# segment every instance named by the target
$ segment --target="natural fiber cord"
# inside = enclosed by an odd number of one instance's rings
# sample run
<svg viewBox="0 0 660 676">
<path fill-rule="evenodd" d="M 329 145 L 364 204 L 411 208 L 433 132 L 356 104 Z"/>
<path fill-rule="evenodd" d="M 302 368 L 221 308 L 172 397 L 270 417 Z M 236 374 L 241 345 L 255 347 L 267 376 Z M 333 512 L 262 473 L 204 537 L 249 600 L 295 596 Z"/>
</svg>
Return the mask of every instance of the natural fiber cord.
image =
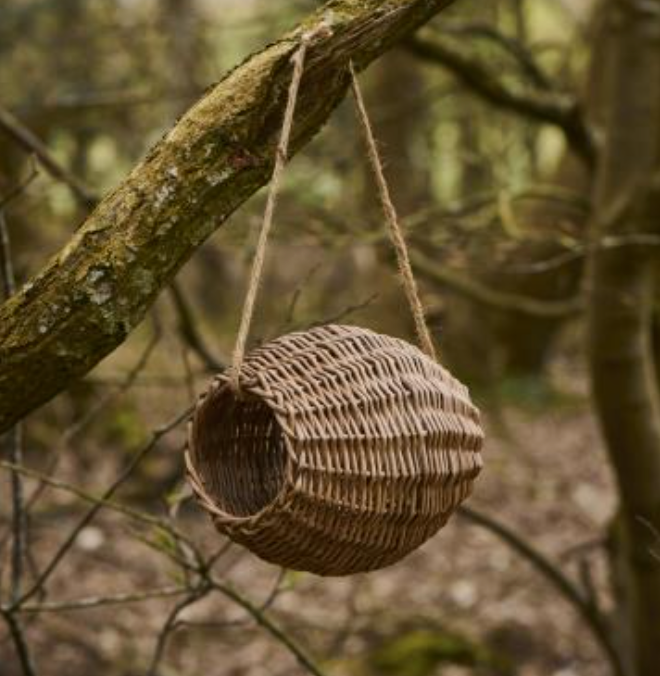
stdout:
<svg viewBox="0 0 660 676">
<path fill-rule="evenodd" d="M 269 235 L 272 228 L 273 218 L 279 192 L 280 181 L 287 160 L 288 150 L 299 86 L 302 78 L 305 56 L 308 45 L 316 33 L 307 33 L 302 36 L 300 46 L 293 56 L 292 61 L 294 65 L 281 132 L 276 151 L 274 167 L 269 189 L 266 206 L 249 278 L 248 289 L 244 303 L 239 327 L 232 356 L 232 385 L 237 392 L 240 387 L 240 374 L 245 352 L 246 345 L 262 274 Z"/>
<path fill-rule="evenodd" d="M 432 338 L 426 321 L 424 309 L 420 297 L 410 261 L 407 246 L 389 190 L 373 133 L 353 64 L 349 65 L 352 81 L 352 88 L 359 120 L 365 139 L 369 161 L 376 184 L 381 205 L 388 228 L 390 239 L 393 245 L 407 300 L 411 310 L 419 343 L 425 353 L 432 359 L 436 359 L 436 353 Z"/>
<path fill-rule="evenodd" d="M 240 388 L 240 375 L 256 300 L 262 276 L 267 246 L 279 193 L 280 182 L 287 159 L 289 142 L 292 128 L 299 87 L 302 78 L 307 47 L 317 33 L 307 33 L 302 37 L 300 46 L 291 59 L 294 65 L 277 151 L 264 214 L 248 283 L 248 288 L 241 315 L 240 323 L 232 356 L 232 386 L 237 392 Z M 390 195 L 373 133 L 352 61 L 349 68 L 357 113 L 364 135 L 369 160 L 377 187 L 381 205 L 388 228 L 388 233 L 394 249 L 406 296 L 413 317 L 420 346 L 429 357 L 436 359 L 436 354 L 432 338 L 427 325 L 424 311 L 411 265 L 406 242 Z M 316 32 L 328 30 L 323 27 Z"/>
</svg>

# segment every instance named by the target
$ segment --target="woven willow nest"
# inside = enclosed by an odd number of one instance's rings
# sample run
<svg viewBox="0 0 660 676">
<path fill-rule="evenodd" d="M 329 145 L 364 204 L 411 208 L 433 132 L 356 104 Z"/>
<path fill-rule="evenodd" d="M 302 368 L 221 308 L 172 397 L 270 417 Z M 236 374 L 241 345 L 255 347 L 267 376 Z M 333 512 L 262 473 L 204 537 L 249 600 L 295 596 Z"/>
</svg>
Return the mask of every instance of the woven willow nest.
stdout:
<svg viewBox="0 0 660 676">
<path fill-rule="evenodd" d="M 231 389 L 227 372 L 216 377 L 208 391 L 200 398 L 190 424 L 186 461 L 191 484 L 202 506 L 211 514 L 217 529 L 271 563 L 324 575 L 344 575 L 381 568 L 398 561 L 437 532 L 469 493 L 482 465 L 480 450 L 483 438 L 477 409 L 471 403 L 466 388 L 417 348 L 401 340 L 353 326 L 330 325 L 283 336 L 249 353 L 242 367 L 240 396 Z"/>
</svg>

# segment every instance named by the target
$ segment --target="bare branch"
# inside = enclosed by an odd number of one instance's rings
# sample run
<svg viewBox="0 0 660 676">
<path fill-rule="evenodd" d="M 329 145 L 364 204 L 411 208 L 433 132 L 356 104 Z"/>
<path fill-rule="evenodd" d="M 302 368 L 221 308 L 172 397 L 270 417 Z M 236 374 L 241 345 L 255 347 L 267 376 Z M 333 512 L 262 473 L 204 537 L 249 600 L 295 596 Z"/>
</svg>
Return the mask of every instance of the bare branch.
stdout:
<svg viewBox="0 0 660 676">
<path fill-rule="evenodd" d="M 93 505 L 97 505 L 115 511 L 141 523 L 163 529 L 173 535 L 182 536 L 168 522 L 153 515 L 115 501 L 109 498 L 98 497 L 78 487 L 56 478 L 35 470 L 6 461 L 0 461 L 0 469 L 16 472 L 26 477 L 34 479 L 49 487 L 67 492 Z"/>
<path fill-rule="evenodd" d="M 432 261 L 417 248 L 411 251 L 411 257 L 417 273 L 431 282 L 448 288 L 488 307 L 537 317 L 558 318 L 574 316 L 583 310 L 583 300 L 579 297 L 567 300 L 555 301 L 541 300 L 528 296 L 499 291 L 475 281 Z"/>
<path fill-rule="evenodd" d="M 37 672 L 21 625 L 19 619 L 10 611 L 0 609 L 0 613 L 5 620 L 9 629 L 24 676 L 37 676 Z"/>
<path fill-rule="evenodd" d="M 39 175 L 38 168 L 34 160 L 34 156 L 31 155 L 30 170 L 26 177 L 21 180 L 4 195 L 0 199 L 0 210 L 2 210 L 11 202 L 22 194 L 37 177 Z"/>
<path fill-rule="evenodd" d="M 379 295 L 378 293 L 374 293 L 363 300 L 357 303 L 349 305 L 333 315 L 324 319 L 309 324 L 306 328 L 309 328 L 340 322 L 344 320 L 348 317 L 357 313 L 369 307 L 378 299 Z"/>
<path fill-rule="evenodd" d="M 578 612 L 605 654 L 612 668 L 612 672 L 617 676 L 625 676 L 625 670 L 620 656 L 602 616 L 598 611 L 580 591 L 569 578 L 564 575 L 547 557 L 511 529 L 490 516 L 467 506 L 461 506 L 456 513 L 474 524 L 482 527 L 494 534 L 529 562 L 545 577 Z"/>
<path fill-rule="evenodd" d="M 27 520 L 24 505 L 23 483 L 19 473 L 12 471 L 10 476 L 11 486 L 12 522 L 11 579 L 10 602 L 14 603 L 20 598 L 23 573 L 23 562 L 26 554 L 27 538 Z M 6 297 L 14 295 L 16 284 L 11 249 L 10 239 L 4 212 L 0 208 L 0 269 Z M 6 438 L 9 458 L 12 463 L 23 464 L 23 425 L 19 422 L 7 433 Z M 15 639 L 20 633 L 20 628 L 17 624 Z"/>
<path fill-rule="evenodd" d="M 11 245 L 6 221 L 4 212 L 0 207 L 0 276 L 3 284 L 4 296 L 8 298 L 14 294 L 16 289 L 16 283 L 11 250 Z"/>
<path fill-rule="evenodd" d="M 524 92 L 513 89 L 504 84 L 498 74 L 490 71 L 484 64 L 437 39 L 431 40 L 415 37 L 406 41 L 406 47 L 415 55 L 429 62 L 437 64 L 447 69 L 472 91 L 490 103 L 494 105 L 539 122 L 555 125 L 563 131 L 570 146 L 590 167 L 595 162 L 595 145 L 578 103 L 570 97 L 554 92 L 550 95 L 547 91 L 531 92 Z"/>
<path fill-rule="evenodd" d="M 305 669 L 314 676 L 325 676 L 324 672 L 311 659 L 293 640 L 258 607 L 253 604 L 232 586 L 226 583 L 215 580 L 212 580 L 213 587 L 232 600 L 241 607 L 261 626 L 288 649 Z"/>
<path fill-rule="evenodd" d="M 134 455 L 126 467 L 71 531 L 39 576 L 37 580 L 29 590 L 10 606 L 9 611 L 13 611 L 35 595 L 45 584 L 76 540 L 81 531 L 86 527 L 104 505 L 114 494 L 117 490 L 129 477 L 144 458 L 157 444 L 160 439 L 175 428 L 182 422 L 188 418 L 192 409 L 188 409 L 168 423 L 153 432 L 150 441 L 139 451 Z"/>
<path fill-rule="evenodd" d="M 10 604 L 16 604 L 20 598 L 27 537 L 27 521 L 24 507 L 22 478 L 17 471 L 12 470 L 10 475 L 11 483 L 12 520 L 11 527 L 12 539 L 11 562 Z M 14 294 L 16 282 L 14 273 L 9 234 L 3 210 L 0 207 L 0 270 L 5 294 L 8 298 Z M 13 615 L 11 610 L 1 611 L 10 631 L 24 676 L 35 676 L 36 672 L 27 641 L 22 630 L 20 620 Z M 8 431 L 7 438 L 9 451 L 8 455 L 12 463 L 21 464 L 23 460 L 23 429 L 20 422 Z M 18 194 L 25 188 L 20 185 Z"/>
<path fill-rule="evenodd" d="M 93 596 L 67 601 L 42 602 L 35 604 L 26 604 L 18 608 L 16 612 L 27 614 L 36 614 L 68 611 L 81 611 L 106 606 L 132 604 L 176 596 L 188 593 L 189 588 L 180 586 L 170 586 L 157 589 L 135 592 L 130 592 L 105 596 Z"/>
<path fill-rule="evenodd" d="M 11 538 L 11 581 L 10 602 L 14 603 L 20 598 L 23 575 L 23 564 L 26 556 L 27 542 L 27 515 L 25 510 L 23 484 L 20 473 L 13 468 L 10 474 L 12 513 Z M 6 435 L 6 444 L 9 450 L 8 455 L 10 462 L 16 465 L 22 464 L 23 458 L 23 433 L 22 424 L 18 423 Z"/>
<path fill-rule="evenodd" d="M 38 483 L 24 503 L 25 520 L 29 519 L 29 515 L 42 494 L 43 490 L 47 485 L 75 492 L 74 488 L 52 479 L 51 475 L 56 469 L 59 463 L 62 452 L 73 439 L 109 405 L 134 385 L 139 375 L 146 366 L 151 355 L 160 340 L 160 333 L 157 328 L 144 350 L 139 356 L 135 364 L 121 381 L 109 392 L 105 394 L 78 420 L 64 432 L 54 446 L 46 473 L 41 473 L 24 468 L 20 459 L 10 459 L 10 463 L 0 463 L 0 467 L 6 467 L 12 471 L 38 479 Z M 4 546 L 7 536 L 0 539 L 0 549 Z M 87 499 L 85 495 L 78 496 Z"/>
<path fill-rule="evenodd" d="M 653 547 L 649 547 L 649 551 L 651 555 L 654 559 L 660 563 L 660 550 L 656 549 L 655 547 L 660 544 L 660 531 L 647 519 L 641 516 L 638 516 L 637 519 L 642 525 L 644 525 L 654 538 L 655 542 Z"/>
<path fill-rule="evenodd" d="M 66 184 L 71 190 L 76 199 L 84 209 L 88 210 L 96 204 L 97 198 L 80 180 L 60 164 L 43 142 L 14 116 L 11 112 L 0 105 L 0 128 L 11 138 L 27 152 L 36 156 L 45 169 L 53 178 Z"/>
<path fill-rule="evenodd" d="M 185 343 L 199 358 L 209 372 L 216 373 L 224 370 L 225 366 L 212 352 L 205 341 L 199 330 L 190 305 L 179 283 L 174 279 L 168 287 L 172 298 L 174 307 L 177 313 L 180 335 Z"/>
<path fill-rule="evenodd" d="M 514 59 L 520 67 L 521 72 L 538 88 L 551 91 L 555 88 L 536 60 L 530 50 L 517 39 L 502 33 L 490 24 L 474 22 L 448 22 L 447 25 L 442 26 L 439 32 L 449 35 L 456 35 L 462 37 L 475 37 L 487 40 L 499 46 Z"/>
<path fill-rule="evenodd" d="M 192 591 L 181 601 L 175 605 L 168 615 L 162 629 L 159 633 L 151 662 L 147 672 L 147 676 L 157 676 L 159 664 L 162 659 L 170 635 L 176 628 L 176 622 L 179 615 L 183 610 L 196 602 L 205 596 L 211 591 L 211 587 L 205 585 L 200 588 Z"/>
</svg>

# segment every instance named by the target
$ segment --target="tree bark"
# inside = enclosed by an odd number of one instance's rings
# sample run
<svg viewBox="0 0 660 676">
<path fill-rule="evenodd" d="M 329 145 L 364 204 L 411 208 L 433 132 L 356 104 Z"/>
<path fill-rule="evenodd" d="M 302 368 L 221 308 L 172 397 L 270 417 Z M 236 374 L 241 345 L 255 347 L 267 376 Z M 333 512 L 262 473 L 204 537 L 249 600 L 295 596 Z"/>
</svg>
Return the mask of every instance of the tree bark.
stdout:
<svg viewBox="0 0 660 676">
<path fill-rule="evenodd" d="M 333 33 L 317 37 L 309 49 L 290 148 L 295 153 L 315 135 L 345 94 L 349 80 L 347 66 L 352 59 L 359 70 L 447 6 L 453 0 L 333 0 L 312 15 L 295 30 L 253 56 L 229 74 L 194 105 L 118 187 L 106 196 L 68 244 L 15 296 L 0 308 L 0 433 L 83 375 L 127 337 L 163 288 L 195 250 L 242 203 L 269 179 L 290 76 L 290 59 L 304 32 L 325 24 Z"/>
<path fill-rule="evenodd" d="M 589 340 L 590 370 L 596 409 L 618 482 L 621 504 L 619 549 L 627 598 L 624 606 L 633 644 L 629 662 L 636 676 L 655 676 L 660 662 L 660 566 L 650 551 L 653 539 L 642 520 L 660 526 L 660 406 L 654 373 L 651 334 L 653 305 L 655 253 L 641 247 L 604 248 L 592 245 L 589 261 Z M 657 173 L 660 166 L 660 0 L 644 4 L 612 0 L 607 7 L 610 36 L 609 63 L 602 64 L 609 74 L 604 101 L 606 112 L 603 149 L 596 173 L 593 218 L 591 228 L 592 242 L 609 235 L 619 237 L 658 229 L 652 216 L 658 207 Z"/>
</svg>

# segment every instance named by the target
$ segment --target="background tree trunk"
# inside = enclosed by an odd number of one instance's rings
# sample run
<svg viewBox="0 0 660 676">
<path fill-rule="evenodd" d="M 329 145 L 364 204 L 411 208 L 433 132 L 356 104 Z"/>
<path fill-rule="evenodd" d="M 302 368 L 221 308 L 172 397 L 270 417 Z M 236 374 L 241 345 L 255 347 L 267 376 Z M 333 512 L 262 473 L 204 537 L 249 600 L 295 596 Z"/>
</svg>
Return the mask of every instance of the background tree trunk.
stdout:
<svg viewBox="0 0 660 676">
<path fill-rule="evenodd" d="M 644 522 L 660 526 L 660 407 L 654 374 L 651 333 L 656 255 L 648 247 L 632 246 L 605 248 L 598 245 L 605 236 L 625 237 L 658 229 L 651 217 L 658 204 L 657 186 L 651 179 L 657 173 L 660 138 L 660 2 L 654 0 L 647 8 L 624 1 L 609 2 L 606 16 L 610 47 L 606 63 L 601 64 L 609 73 L 604 100 L 606 114 L 604 144 L 596 173 L 589 283 L 589 349 L 591 378 L 597 413 L 617 478 L 621 504 L 617 546 L 620 556 L 617 569 L 624 571 L 625 578 L 618 586 L 629 597 L 621 600 L 634 641 L 630 658 L 637 676 L 655 676 L 658 672 L 660 641 L 660 566 L 649 551 L 653 538 Z"/>
</svg>

